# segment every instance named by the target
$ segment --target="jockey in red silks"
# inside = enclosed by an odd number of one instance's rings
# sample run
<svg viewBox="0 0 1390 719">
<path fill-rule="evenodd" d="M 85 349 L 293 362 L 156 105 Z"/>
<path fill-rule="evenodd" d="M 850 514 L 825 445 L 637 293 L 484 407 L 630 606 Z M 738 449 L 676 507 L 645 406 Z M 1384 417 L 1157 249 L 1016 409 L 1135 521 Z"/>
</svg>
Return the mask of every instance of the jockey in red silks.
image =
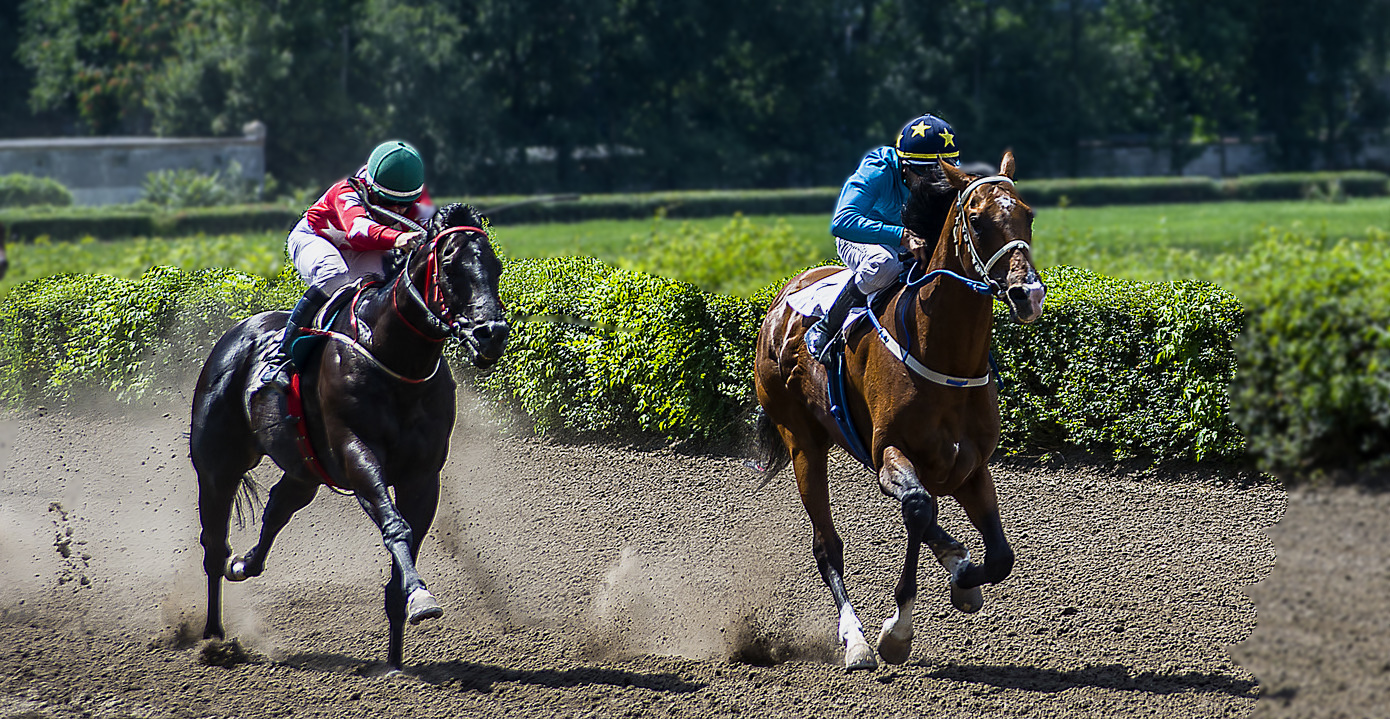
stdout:
<svg viewBox="0 0 1390 719">
<path fill-rule="evenodd" d="M 923 114 L 903 127 L 894 146 L 884 146 L 869 152 L 843 186 L 830 226 L 840 258 L 853 273 L 853 277 L 824 316 L 806 331 L 805 342 L 811 355 L 823 363 L 828 362 L 831 348 L 851 308 L 865 302 L 867 295 L 892 286 L 903 268 L 898 254 L 906 249 L 909 230 L 902 226 L 901 216 L 913 179 L 928 177 L 936 162 L 948 162 L 959 167 L 959 152 L 952 127 L 944 120 L 932 114 Z M 924 238 L 933 244 L 936 238 Z"/>
<path fill-rule="evenodd" d="M 290 351 L 293 341 L 335 290 L 368 274 L 382 275 L 384 254 L 419 239 L 420 233 L 377 221 L 368 211 L 363 200 L 423 225 L 436 211 L 424 186 L 424 163 L 418 151 L 406 142 L 390 141 L 375 147 L 367 162 L 354 176 L 335 183 L 304 215 L 289 234 L 287 241 L 288 254 L 308 289 L 290 313 L 278 350 L 260 380 L 284 392 L 288 387 L 295 369 Z M 367 192 L 364 199 L 357 188 Z"/>
</svg>

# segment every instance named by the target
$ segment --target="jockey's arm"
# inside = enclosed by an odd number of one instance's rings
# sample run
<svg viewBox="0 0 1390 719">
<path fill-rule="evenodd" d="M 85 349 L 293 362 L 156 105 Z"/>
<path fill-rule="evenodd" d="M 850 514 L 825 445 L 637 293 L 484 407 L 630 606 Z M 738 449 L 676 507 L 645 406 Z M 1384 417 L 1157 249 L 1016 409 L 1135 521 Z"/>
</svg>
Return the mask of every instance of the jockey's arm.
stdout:
<svg viewBox="0 0 1390 719">
<path fill-rule="evenodd" d="M 870 158 L 866 158 L 860 169 L 847 180 L 843 188 L 830 224 L 831 235 L 853 242 L 897 247 L 902 243 L 904 228 L 900 225 L 878 219 L 882 213 L 874 208 L 884 194 L 896 192 L 891 183 L 898 182 L 890 168 L 880 168 L 871 163 Z"/>
<path fill-rule="evenodd" d="M 338 213 L 341 226 L 346 228 L 346 242 L 349 248 L 358 251 L 379 251 L 390 250 L 397 246 L 397 241 L 402 232 L 372 220 L 354 192 L 346 192 L 339 195 L 335 207 Z"/>
</svg>

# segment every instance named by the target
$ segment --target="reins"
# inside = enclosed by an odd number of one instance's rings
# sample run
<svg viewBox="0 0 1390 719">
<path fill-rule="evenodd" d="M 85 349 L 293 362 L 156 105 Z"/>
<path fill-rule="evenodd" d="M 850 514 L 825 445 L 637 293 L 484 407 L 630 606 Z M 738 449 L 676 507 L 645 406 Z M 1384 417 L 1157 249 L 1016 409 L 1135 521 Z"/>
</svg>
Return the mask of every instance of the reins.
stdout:
<svg viewBox="0 0 1390 719">
<path fill-rule="evenodd" d="M 438 343 L 457 333 L 457 323 L 453 321 L 444 297 L 438 258 L 438 244 L 441 239 L 455 233 L 473 231 L 485 234 L 484 229 L 473 226 L 455 226 L 441 231 L 427 243 L 423 242 L 413 248 L 404 268 L 397 276 L 390 289 L 392 308 L 405 326 L 427 341 Z M 443 363 L 442 357 L 438 359 L 432 372 L 426 377 L 414 378 L 403 375 L 387 366 L 356 339 L 335 331 L 306 328 L 302 331 L 306 334 L 323 336 L 346 345 L 370 361 L 385 374 L 403 383 L 416 384 L 427 382 L 435 377 Z M 423 248 L 428 248 L 429 255 L 426 261 L 425 294 L 439 302 L 443 316 L 436 312 L 411 280 L 402 281 L 409 273 L 409 267 L 414 255 Z M 400 312 L 398 300 L 402 283 L 406 290 L 407 296 L 424 311 L 431 329 L 443 332 L 443 337 L 430 337 Z M 362 294 L 360 289 L 350 305 L 352 323 L 359 336 L 363 333 L 357 327 L 357 304 Z"/>
<path fill-rule="evenodd" d="M 915 291 L 923 285 L 939 277 L 947 277 L 958 281 L 977 293 L 1002 301 L 1003 287 L 993 280 L 989 273 L 993 266 L 1010 251 L 1020 247 L 1029 252 L 1028 243 L 1022 239 L 1008 242 L 986 262 L 981 262 L 975 244 L 975 234 L 965 218 L 965 206 L 977 188 L 987 184 L 1004 183 L 1013 186 L 1013 180 L 1003 175 L 996 175 L 976 179 L 960 192 L 955 203 L 955 220 L 951 235 L 957 248 L 964 246 L 972 267 L 982 279 L 972 279 L 952 270 L 944 269 L 924 271 L 920 277 L 913 279 L 911 274 L 916 265 L 909 267 L 905 285 L 900 292 L 900 297 L 915 296 Z M 989 373 L 976 377 L 963 377 L 948 375 L 928 368 L 892 337 L 891 333 L 882 325 L 872 308 L 868 308 L 867 314 L 885 348 L 902 362 L 914 373 L 930 382 L 949 387 L 977 387 L 989 384 L 991 377 Z"/>
</svg>

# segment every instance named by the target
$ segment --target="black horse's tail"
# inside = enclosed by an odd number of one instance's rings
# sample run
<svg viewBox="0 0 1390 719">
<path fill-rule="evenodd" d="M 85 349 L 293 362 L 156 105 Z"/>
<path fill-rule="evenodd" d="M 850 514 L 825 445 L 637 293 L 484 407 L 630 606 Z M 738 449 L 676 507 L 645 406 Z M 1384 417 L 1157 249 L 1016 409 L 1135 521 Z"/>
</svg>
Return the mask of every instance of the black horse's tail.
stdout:
<svg viewBox="0 0 1390 719">
<path fill-rule="evenodd" d="M 790 463 L 791 457 L 787 447 L 772 421 L 761 407 L 754 409 L 755 431 L 758 450 L 761 456 L 761 469 L 765 476 L 757 489 L 762 489 L 783 469 Z"/>
<path fill-rule="evenodd" d="M 262 497 L 263 487 L 257 483 L 248 471 L 242 476 L 239 488 L 236 495 L 234 506 L 234 514 L 238 529 L 243 529 L 248 522 L 254 523 L 256 519 L 256 512 L 264 510 L 264 501 Z"/>
</svg>

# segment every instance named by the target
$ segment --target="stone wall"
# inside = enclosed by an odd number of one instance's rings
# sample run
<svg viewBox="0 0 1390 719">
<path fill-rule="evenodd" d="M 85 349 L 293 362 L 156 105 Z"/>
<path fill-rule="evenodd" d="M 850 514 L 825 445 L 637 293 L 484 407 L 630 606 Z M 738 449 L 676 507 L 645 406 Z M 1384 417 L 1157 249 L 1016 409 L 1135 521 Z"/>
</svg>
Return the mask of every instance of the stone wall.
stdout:
<svg viewBox="0 0 1390 719">
<path fill-rule="evenodd" d="M 228 170 L 235 161 L 240 167 L 242 176 L 260 185 L 265 177 L 265 130 L 259 123 L 252 123 L 243 137 L 218 138 L 95 137 L 73 138 L 45 138 L 0 140 L 0 175 L 16 173 L 52 178 L 68 187 L 78 205 L 117 204 L 135 202 L 141 198 L 146 177 L 151 172 L 172 169 L 193 169 L 203 173 Z"/>
</svg>

